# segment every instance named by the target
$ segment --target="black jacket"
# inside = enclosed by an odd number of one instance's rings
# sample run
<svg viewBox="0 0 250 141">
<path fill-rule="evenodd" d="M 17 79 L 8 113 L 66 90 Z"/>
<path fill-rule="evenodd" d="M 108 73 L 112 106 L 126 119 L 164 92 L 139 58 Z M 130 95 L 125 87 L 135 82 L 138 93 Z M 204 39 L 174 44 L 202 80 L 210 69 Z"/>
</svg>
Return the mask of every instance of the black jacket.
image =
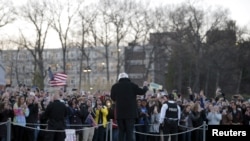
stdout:
<svg viewBox="0 0 250 141">
<path fill-rule="evenodd" d="M 35 127 L 33 126 L 35 125 L 31 123 L 37 123 L 38 121 L 38 115 L 39 109 L 38 104 L 31 103 L 33 104 L 28 105 L 29 111 L 30 111 L 28 117 L 26 117 L 26 123 L 30 123 L 32 124 L 27 124 L 27 126 Z"/>
<path fill-rule="evenodd" d="M 111 98 L 116 104 L 116 109 L 117 119 L 134 119 L 138 117 L 137 108 L 137 104 L 136 99 L 137 95 L 143 95 L 147 92 L 148 88 L 147 87 L 141 88 L 139 86 L 132 82 L 127 78 L 121 78 L 118 83 L 114 84 L 111 89 Z"/>
<path fill-rule="evenodd" d="M 0 139 L 2 137 L 6 137 L 7 135 L 7 128 L 6 124 L 3 124 L 3 123 L 8 121 L 8 118 L 13 118 L 14 115 L 12 114 L 14 114 L 13 110 L 9 110 L 5 109 L 3 110 L 0 109 Z"/>
<path fill-rule="evenodd" d="M 67 109 L 66 105 L 62 102 L 58 100 L 55 100 L 55 101 L 49 104 L 45 111 L 45 116 L 48 121 L 48 129 L 63 130 L 64 130 L 66 125 L 65 124 L 65 118 L 67 115 Z"/>
</svg>

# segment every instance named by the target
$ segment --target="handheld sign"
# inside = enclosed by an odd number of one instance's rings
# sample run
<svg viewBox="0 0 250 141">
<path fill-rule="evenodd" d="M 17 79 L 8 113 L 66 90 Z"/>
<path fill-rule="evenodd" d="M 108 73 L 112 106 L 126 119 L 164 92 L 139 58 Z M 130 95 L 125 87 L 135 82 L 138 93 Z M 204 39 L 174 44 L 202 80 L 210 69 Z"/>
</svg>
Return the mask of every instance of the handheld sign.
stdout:
<svg viewBox="0 0 250 141">
<path fill-rule="evenodd" d="M 149 84 L 149 89 L 151 90 L 155 90 L 153 89 L 158 90 L 162 90 L 163 87 L 161 87 L 163 86 L 156 83 L 152 82 Z"/>
</svg>

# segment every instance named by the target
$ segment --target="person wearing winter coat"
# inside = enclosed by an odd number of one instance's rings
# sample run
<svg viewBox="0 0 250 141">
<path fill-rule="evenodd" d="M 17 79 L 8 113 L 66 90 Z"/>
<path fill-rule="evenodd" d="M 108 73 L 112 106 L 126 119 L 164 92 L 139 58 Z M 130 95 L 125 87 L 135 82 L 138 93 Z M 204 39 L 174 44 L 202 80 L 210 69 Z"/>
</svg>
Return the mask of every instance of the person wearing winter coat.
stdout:
<svg viewBox="0 0 250 141">
<path fill-rule="evenodd" d="M 147 87 L 148 83 L 144 82 L 143 88 L 140 87 L 136 84 L 132 82 L 131 81 L 126 73 L 120 73 L 118 78 L 118 82 L 113 85 L 111 89 L 111 99 L 115 102 L 116 106 L 117 121 L 118 125 L 119 133 L 118 137 L 120 141 L 126 140 L 127 141 L 132 141 L 133 139 L 134 134 L 133 130 L 134 130 L 135 119 L 138 118 L 137 105 L 136 98 L 137 100 L 137 95 L 145 95 L 148 89 Z"/>
</svg>

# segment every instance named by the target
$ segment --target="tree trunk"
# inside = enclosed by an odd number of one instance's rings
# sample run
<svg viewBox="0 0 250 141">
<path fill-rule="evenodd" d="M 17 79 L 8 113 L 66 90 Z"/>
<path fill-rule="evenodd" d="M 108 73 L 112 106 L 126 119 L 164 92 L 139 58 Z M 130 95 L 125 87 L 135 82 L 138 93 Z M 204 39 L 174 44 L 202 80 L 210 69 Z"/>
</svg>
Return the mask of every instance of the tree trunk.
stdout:
<svg viewBox="0 0 250 141">
<path fill-rule="evenodd" d="M 243 69 L 241 69 L 239 73 L 239 79 L 238 79 L 236 93 L 239 94 L 240 92 L 241 81 L 242 79 Z"/>
<path fill-rule="evenodd" d="M 218 69 L 216 75 L 216 81 L 215 85 L 216 84 L 215 88 L 216 90 L 219 86 L 220 77 L 220 73 Z"/>
<path fill-rule="evenodd" d="M 79 70 L 80 68 L 79 75 L 79 84 L 78 89 L 80 92 L 82 82 L 82 78 L 83 64 L 83 51 L 80 53 L 82 53 L 80 57 L 80 66 Z"/>
<path fill-rule="evenodd" d="M 205 89 L 204 90 L 205 94 L 208 94 L 208 90 L 209 82 L 210 75 L 209 74 L 209 70 L 208 68 L 206 75 Z M 210 96 L 210 95 L 209 94 L 209 96 Z"/>
<path fill-rule="evenodd" d="M 178 71 L 177 78 L 177 87 L 178 91 L 181 91 L 182 87 L 182 76 L 183 78 L 182 69 L 182 65 L 180 53 L 178 53 L 178 63 L 177 67 Z"/>
</svg>

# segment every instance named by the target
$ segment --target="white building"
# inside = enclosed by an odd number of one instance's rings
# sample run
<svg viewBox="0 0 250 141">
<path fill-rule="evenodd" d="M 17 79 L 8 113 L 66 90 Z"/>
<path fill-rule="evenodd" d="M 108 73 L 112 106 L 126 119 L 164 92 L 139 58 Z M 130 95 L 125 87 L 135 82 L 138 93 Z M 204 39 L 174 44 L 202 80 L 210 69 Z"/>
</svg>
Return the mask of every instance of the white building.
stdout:
<svg viewBox="0 0 250 141">
<path fill-rule="evenodd" d="M 0 86 L 5 86 L 6 85 L 5 78 L 5 69 L 1 61 L 0 62 Z"/>
<path fill-rule="evenodd" d="M 92 89 L 96 90 L 101 89 L 99 90 L 107 89 L 111 85 L 117 81 L 117 76 L 116 72 L 117 64 L 117 51 L 116 47 L 109 47 L 109 68 L 110 78 L 108 83 L 107 78 L 106 74 L 107 68 L 105 56 L 105 47 L 99 47 L 95 48 L 86 48 L 85 51 L 89 59 L 83 58 L 83 70 L 80 70 L 80 59 L 81 53 L 79 48 L 68 48 L 66 55 L 66 72 L 68 76 L 67 83 L 67 89 L 70 90 L 74 88 L 79 89 L 79 82 L 81 78 L 81 84 L 80 89 L 84 91 L 88 91 Z M 3 50 L 0 60 L 3 62 L 6 67 L 6 80 L 7 84 L 12 84 L 10 85 L 15 86 L 21 83 L 29 86 L 33 86 L 32 81 L 34 73 L 34 60 L 32 56 L 28 50 Z M 58 72 L 62 72 L 63 65 L 63 61 L 62 48 L 56 49 L 45 49 L 43 53 L 44 71 L 46 75 L 48 67 L 51 67 L 53 73 Z M 49 78 L 47 74 L 44 80 L 45 85 L 45 89 L 49 89 L 50 87 L 48 84 Z M 121 59 L 123 59 L 123 49 L 120 49 L 119 51 Z M 84 69 L 88 67 L 92 70 L 85 73 Z M 124 67 L 120 67 L 120 71 L 124 71 Z M 82 76 L 80 79 L 80 71 L 82 71 Z"/>
</svg>

